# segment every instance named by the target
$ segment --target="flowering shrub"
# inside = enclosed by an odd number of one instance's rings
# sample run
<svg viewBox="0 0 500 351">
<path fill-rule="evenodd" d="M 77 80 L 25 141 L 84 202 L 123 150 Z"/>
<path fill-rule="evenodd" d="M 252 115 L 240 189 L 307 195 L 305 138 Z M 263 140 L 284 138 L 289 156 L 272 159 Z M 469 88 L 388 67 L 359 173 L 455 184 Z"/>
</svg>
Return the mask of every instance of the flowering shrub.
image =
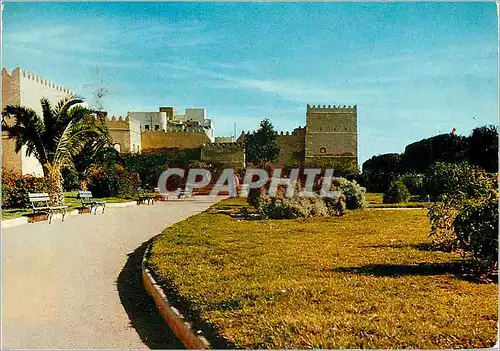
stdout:
<svg viewBox="0 0 500 351">
<path fill-rule="evenodd" d="M 116 180 L 113 173 L 109 172 L 102 168 L 96 168 L 91 171 L 88 181 L 87 187 L 89 191 L 91 191 L 94 197 L 110 197 L 116 195 Z"/>
<path fill-rule="evenodd" d="M 14 172 L 2 169 L 2 207 L 7 209 L 10 208 L 25 208 L 30 206 L 28 193 L 39 192 L 48 192 L 49 185 L 46 179 L 42 177 L 38 177 L 30 175 L 26 175 L 22 176 Z"/>
</svg>

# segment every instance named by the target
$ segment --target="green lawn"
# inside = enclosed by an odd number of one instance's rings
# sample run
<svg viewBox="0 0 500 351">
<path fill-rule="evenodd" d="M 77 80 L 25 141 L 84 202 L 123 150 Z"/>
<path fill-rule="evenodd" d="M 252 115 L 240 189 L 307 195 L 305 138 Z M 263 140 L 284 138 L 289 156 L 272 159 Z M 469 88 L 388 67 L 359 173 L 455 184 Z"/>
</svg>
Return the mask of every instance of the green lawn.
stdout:
<svg viewBox="0 0 500 351">
<path fill-rule="evenodd" d="M 199 328 L 203 328 L 215 347 L 265 348 L 450 348 L 493 347 L 497 333 L 497 285 L 471 282 L 457 273 L 459 256 L 427 249 L 429 225 L 425 210 L 403 211 L 353 211 L 343 217 L 300 220 L 237 220 L 226 214 L 231 208 L 244 206 L 243 199 L 230 199 L 167 229 L 155 239 L 149 263 L 159 281 L 175 305 Z"/>
<path fill-rule="evenodd" d="M 422 207 L 425 208 L 429 206 L 429 202 L 423 201 L 417 196 L 412 196 L 409 202 L 404 203 L 390 204 L 383 204 L 383 193 L 366 193 L 366 198 L 369 208 L 418 208 Z"/>
<path fill-rule="evenodd" d="M 2 209 L 2 219 L 11 219 L 30 215 L 34 212 L 30 209 Z M 64 203 L 69 206 L 68 209 L 70 211 L 76 209 L 81 208 L 81 200 L 77 199 L 77 191 L 73 191 L 69 192 L 65 192 L 65 199 Z M 104 200 L 110 203 L 114 203 L 134 201 L 136 199 L 126 199 L 114 197 L 107 198 L 99 198 L 99 200 Z"/>
</svg>

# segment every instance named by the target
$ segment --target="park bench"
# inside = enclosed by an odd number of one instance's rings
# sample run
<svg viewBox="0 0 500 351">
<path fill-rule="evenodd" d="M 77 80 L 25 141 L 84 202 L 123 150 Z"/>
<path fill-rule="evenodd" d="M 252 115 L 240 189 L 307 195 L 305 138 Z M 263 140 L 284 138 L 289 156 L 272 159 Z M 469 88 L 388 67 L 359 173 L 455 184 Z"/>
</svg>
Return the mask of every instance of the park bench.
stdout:
<svg viewBox="0 0 500 351">
<path fill-rule="evenodd" d="M 142 188 L 137 188 L 136 193 L 137 191 L 138 199 L 138 204 L 142 203 L 153 204 L 155 199 L 155 195 L 154 195 Z"/>
<path fill-rule="evenodd" d="M 156 187 L 158 188 L 154 188 L 155 195 L 154 198 L 161 201 L 167 201 L 171 196 L 175 199 L 182 199 L 182 198 L 186 199 L 192 197 L 192 192 L 193 191 L 189 192 L 187 187 L 182 189 L 183 188 L 179 188 L 174 191 L 170 193 L 162 193 L 160 192 L 160 188 Z"/>
<path fill-rule="evenodd" d="M 188 199 L 194 197 L 193 192 L 194 194 L 194 189 L 197 189 L 191 184 L 186 184 L 184 188 L 178 188 L 175 192 L 175 197 L 178 199 Z"/>
<path fill-rule="evenodd" d="M 78 191 L 77 199 L 80 199 L 82 204 L 82 209 L 84 209 L 88 207 L 86 206 L 90 206 L 90 213 L 92 213 L 92 209 L 96 210 L 95 211 L 95 214 L 97 214 L 97 207 L 100 206 L 102 207 L 102 213 L 105 213 L 106 201 L 98 200 L 94 200 L 91 191 Z"/>
<path fill-rule="evenodd" d="M 157 201 L 167 201 L 169 199 L 169 195 L 166 193 L 161 193 L 160 189 L 161 188 L 157 187 L 155 189 L 154 187 L 155 199 Z"/>
<path fill-rule="evenodd" d="M 50 205 L 50 198 L 48 193 L 29 193 L 28 195 L 34 214 L 41 212 L 48 214 L 48 220 L 50 225 L 52 217 L 55 211 L 60 211 L 62 214 L 62 221 L 64 221 L 68 206 L 64 205 L 60 206 L 54 206 Z"/>
</svg>

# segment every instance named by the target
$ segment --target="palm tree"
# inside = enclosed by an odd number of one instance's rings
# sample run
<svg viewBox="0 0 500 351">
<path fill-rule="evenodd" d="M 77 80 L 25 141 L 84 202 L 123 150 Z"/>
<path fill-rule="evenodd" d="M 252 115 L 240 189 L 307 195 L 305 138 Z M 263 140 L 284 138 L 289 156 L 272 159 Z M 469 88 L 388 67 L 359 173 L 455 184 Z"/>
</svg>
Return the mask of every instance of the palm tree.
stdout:
<svg viewBox="0 0 500 351">
<path fill-rule="evenodd" d="M 94 139 L 104 139 L 109 140 L 109 133 L 106 127 L 103 117 L 97 117 L 95 112 L 81 105 L 83 100 L 74 96 L 69 96 L 61 100 L 54 108 L 46 98 L 41 99 L 42 114 L 41 118 L 33 109 L 21 106 L 7 106 L 2 113 L 3 117 L 10 118 L 10 123 L 4 123 L 3 128 L 9 136 L 15 139 L 15 149 L 18 153 L 25 144 L 26 154 L 35 156 L 42 166 L 44 175 L 49 180 L 49 193 L 53 204 L 59 204 L 63 201 L 62 168 L 73 163 L 72 157 L 80 151 L 85 144 Z"/>
</svg>

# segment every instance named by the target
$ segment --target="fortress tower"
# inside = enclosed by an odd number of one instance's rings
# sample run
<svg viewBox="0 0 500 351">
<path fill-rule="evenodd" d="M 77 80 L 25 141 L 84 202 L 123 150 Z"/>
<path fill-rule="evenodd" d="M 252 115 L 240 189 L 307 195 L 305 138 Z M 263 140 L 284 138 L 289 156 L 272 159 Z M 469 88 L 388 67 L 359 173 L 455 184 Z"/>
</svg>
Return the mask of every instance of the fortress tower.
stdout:
<svg viewBox="0 0 500 351">
<path fill-rule="evenodd" d="M 69 95 L 73 95 L 72 91 L 64 87 L 54 83 L 29 71 L 17 67 L 10 74 L 4 67 L 2 70 L 2 110 L 9 105 L 19 105 L 33 109 L 37 114 L 42 115 L 40 100 L 44 97 L 48 99 L 53 106 L 61 100 Z M 2 132 L 2 165 L 7 169 L 24 174 L 34 174 L 39 176 L 43 175 L 42 167 L 38 161 L 34 156 L 26 156 L 26 146 L 23 146 L 20 152 L 15 153 L 15 141 L 7 136 L 6 132 Z M 8 124 L 14 123 L 7 116 L 3 121 Z"/>
<path fill-rule="evenodd" d="M 318 106 L 314 106 L 307 105 L 306 118 L 305 157 L 306 164 L 314 158 L 330 158 L 334 159 L 343 158 L 351 159 L 356 166 L 358 159 L 357 134 L 357 106 Z"/>
<path fill-rule="evenodd" d="M 129 118 L 128 116 L 123 119 L 121 116 L 117 118 L 113 116 L 112 118 L 106 119 L 106 123 L 113 141 L 113 147 L 118 151 L 124 153 L 138 153 L 142 150 L 141 135 L 141 122 Z"/>
</svg>

